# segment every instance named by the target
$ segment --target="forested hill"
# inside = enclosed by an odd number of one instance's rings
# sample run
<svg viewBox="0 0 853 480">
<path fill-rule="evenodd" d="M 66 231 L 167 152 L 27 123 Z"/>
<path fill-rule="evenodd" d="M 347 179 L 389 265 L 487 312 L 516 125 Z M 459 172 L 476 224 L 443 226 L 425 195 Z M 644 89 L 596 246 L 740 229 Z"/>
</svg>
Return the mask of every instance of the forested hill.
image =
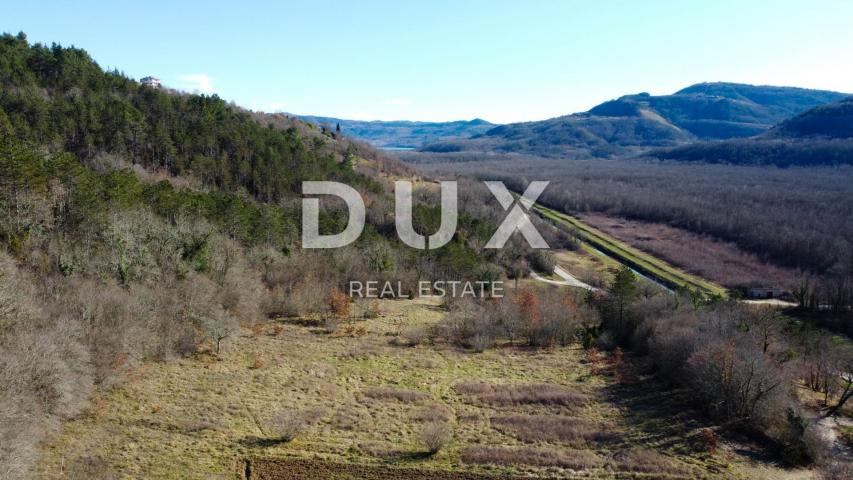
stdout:
<svg viewBox="0 0 853 480">
<path fill-rule="evenodd" d="M 466 121 L 436 122 L 404 121 L 367 121 L 340 119 L 331 117 L 309 116 L 304 115 L 298 117 L 331 130 L 336 130 L 339 125 L 342 133 L 365 141 L 374 146 L 382 148 L 417 148 L 429 143 L 469 137 L 484 133 L 496 125 L 481 119 Z"/>
<path fill-rule="evenodd" d="M 420 278 L 491 280 L 502 278 L 511 266 L 514 276 L 525 276 L 530 265 L 553 269 L 545 256 L 516 239 L 503 251 L 482 249 L 502 218 L 502 209 L 485 204 L 491 197 L 484 185 L 465 185 L 456 236 L 444 247 L 419 254 L 396 239 L 390 179 L 408 176 L 408 169 L 369 147 L 283 115 L 254 115 L 213 96 L 190 95 L 143 86 L 117 72 L 104 72 L 83 49 L 28 44 L 24 34 L 0 36 L 0 386 L 0 415 L 17 421 L 0 423 L 0 478 L 34 478 L 40 440 L 63 419 L 81 413 L 93 388 L 107 387 L 140 362 L 192 354 L 247 326 L 271 317 L 314 314 L 337 321 L 327 313 L 333 305 L 349 310 L 350 300 L 344 293 L 351 280 L 399 280 L 405 293 L 413 293 Z M 301 182 L 305 180 L 339 180 L 357 189 L 365 200 L 367 221 L 361 236 L 349 246 L 321 252 L 300 248 Z M 417 231 L 435 232 L 442 218 L 438 197 L 419 185 L 412 216 Z M 322 233 L 342 232 L 349 219 L 345 207 L 323 201 L 318 223 Z M 546 224 L 538 226 L 552 246 L 570 240 Z"/>
<path fill-rule="evenodd" d="M 358 184 L 366 181 L 340 160 L 346 153 L 368 155 L 365 148 L 331 134 L 323 135 L 311 126 L 283 116 L 265 118 L 266 127 L 250 114 L 230 105 L 216 96 L 190 95 L 143 86 L 119 73 L 103 71 L 84 50 L 59 46 L 29 45 L 24 35 L 6 35 L 0 40 L 0 125 L 21 140 L 57 151 L 63 150 L 84 159 L 107 153 L 124 157 L 147 168 L 164 168 L 174 175 L 192 175 L 207 184 L 228 191 L 243 188 L 261 200 L 276 200 L 295 190 L 305 178 L 343 179 Z"/>
<path fill-rule="evenodd" d="M 848 97 L 841 101 L 817 107 L 783 122 L 768 133 L 768 137 L 783 138 L 827 138 L 844 139 L 853 138 L 853 97 Z"/>
<path fill-rule="evenodd" d="M 703 140 L 747 137 L 763 133 L 774 125 L 807 109 L 844 98 L 842 93 L 786 87 L 758 86 L 728 83 L 704 83 L 688 87 L 671 95 L 653 96 L 646 93 L 625 96 L 601 104 L 586 112 L 535 122 L 519 123 L 500 126 L 472 139 L 443 142 L 427 146 L 424 150 L 438 152 L 463 151 L 484 151 L 513 152 L 555 157 L 605 157 L 633 154 L 654 147 L 676 146 Z"/>
<path fill-rule="evenodd" d="M 756 165 L 797 166 L 853 164 L 853 98 L 847 98 L 840 101 L 813 108 L 781 123 L 764 134 L 751 138 L 712 142 L 702 142 L 671 149 L 654 150 L 650 155 L 658 158 L 682 161 L 699 161 L 709 163 L 725 163 L 743 165 Z"/>
</svg>

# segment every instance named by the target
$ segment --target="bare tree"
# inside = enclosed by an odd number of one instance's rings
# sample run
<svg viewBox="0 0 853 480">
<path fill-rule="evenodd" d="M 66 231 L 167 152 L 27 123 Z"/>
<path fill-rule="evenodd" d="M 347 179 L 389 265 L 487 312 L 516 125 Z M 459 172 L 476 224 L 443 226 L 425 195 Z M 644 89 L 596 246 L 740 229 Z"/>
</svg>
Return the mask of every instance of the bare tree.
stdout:
<svg viewBox="0 0 853 480">
<path fill-rule="evenodd" d="M 836 414 L 846 403 L 853 395 L 853 352 L 845 345 L 836 347 L 833 357 L 832 365 L 827 390 L 833 389 L 837 394 L 837 398 L 834 405 L 827 411 L 827 416 Z"/>
<path fill-rule="evenodd" d="M 226 319 L 219 317 L 203 317 L 200 322 L 205 333 L 208 338 L 215 343 L 215 350 L 217 355 L 219 355 L 221 351 L 221 346 L 222 342 L 231 337 L 238 329 L 237 325 L 233 323 L 230 319 Z"/>
</svg>

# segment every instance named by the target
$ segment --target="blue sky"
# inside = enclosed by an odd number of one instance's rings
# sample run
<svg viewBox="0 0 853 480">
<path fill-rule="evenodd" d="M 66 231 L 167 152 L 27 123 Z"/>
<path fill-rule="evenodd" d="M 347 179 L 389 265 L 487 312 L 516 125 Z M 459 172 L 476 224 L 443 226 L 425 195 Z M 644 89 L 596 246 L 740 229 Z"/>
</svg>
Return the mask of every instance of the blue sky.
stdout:
<svg viewBox="0 0 853 480">
<path fill-rule="evenodd" d="M 538 1 L 381 1 L 175 2 L 152 0 L 100 2 L 86 1 L 1 1 L 0 30 L 13 33 L 24 31 L 32 42 L 53 42 L 85 48 L 103 67 L 116 67 L 135 79 L 151 73 L 171 86 L 191 91 L 213 92 L 251 109 L 367 119 L 452 120 L 478 117 L 497 122 L 536 120 L 584 110 L 598 103 L 628 93 L 666 94 L 700 81 L 731 81 L 853 91 L 853 1 Z"/>
</svg>

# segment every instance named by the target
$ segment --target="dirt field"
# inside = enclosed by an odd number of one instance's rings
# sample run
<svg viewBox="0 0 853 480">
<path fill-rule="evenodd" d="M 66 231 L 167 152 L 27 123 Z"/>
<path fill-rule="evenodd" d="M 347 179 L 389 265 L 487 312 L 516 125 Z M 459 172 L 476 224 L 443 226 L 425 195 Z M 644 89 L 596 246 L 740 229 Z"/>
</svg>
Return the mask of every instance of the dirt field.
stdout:
<svg viewBox="0 0 853 480">
<path fill-rule="evenodd" d="M 100 398 L 88 413 L 64 425 L 60 436 L 44 446 L 44 458 L 40 470 L 42 478 L 234 479 L 245 475 L 245 461 L 249 459 L 250 478 L 281 479 L 310 478 L 540 478 L 778 478 L 787 473 L 753 458 L 764 458 L 754 446 L 725 443 L 711 456 L 696 439 L 707 425 L 700 413 L 683 409 L 689 393 L 667 391 L 638 372 L 617 373 L 602 354 L 591 355 L 576 346 L 544 351 L 508 346 L 477 354 L 442 344 L 408 347 L 398 340 L 400 332 L 439 321 L 444 314 L 439 305 L 422 300 L 386 301 L 381 304 L 382 316 L 343 323 L 335 334 L 328 334 L 310 319 L 275 321 L 228 341 L 220 357 L 205 352 L 190 358 L 141 365 L 129 374 L 128 380 Z M 312 420 L 294 440 L 284 443 L 275 434 L 270 419 L 280 409 L 298 409 Z M 426 422 L 438 419 L 449 423 L 453 439 L 435 455 L 428 455 L 418 436 Z"/>
<path fill-rule="evenodd" d="M 754 255 L 742 251 L 735 245 L 665 225 L 634 221 L 618 218 L 589 214 L 578 215 L 582 221 L 620 240 L 656 256 L 691 273 L 709 279 L 729 288 L 749 284 L 778 286 L 789 289 L 796 285 L 802 276 L 796 271 L 768 264 Z"/>
</svg>

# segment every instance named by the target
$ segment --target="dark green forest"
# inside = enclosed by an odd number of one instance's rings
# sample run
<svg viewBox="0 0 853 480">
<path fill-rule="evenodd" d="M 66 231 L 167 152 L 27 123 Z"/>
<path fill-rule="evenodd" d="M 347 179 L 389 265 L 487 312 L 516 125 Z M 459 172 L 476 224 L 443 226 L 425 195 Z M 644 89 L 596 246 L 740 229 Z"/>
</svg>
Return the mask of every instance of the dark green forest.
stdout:
<svg viewBox="0 0 853 480">
<path fill-rule="evenodd" d="M 19 139 L 57 151 L 62 150 L 83 158 L 90 158 L 101 152 L 108 152 L 125 157 L 147 168 L 165 168 L 174 175 L 191 174 L 214 186 L 229 191 L 242 187 L 260 200 L 275 201 L 298 190 L 301 181 L 308 179 L 334 179 L 354 184 L 366 184 L 366 178 L 355 175 L 324 148 L 323 137 L 305 138 L 295 126 L 282 130 L 270 126 L 264 129 L 247 113 L 231 107 L 216 96 L 178 94 L 144 86 L 115 71 L 105 73 L 84 50 L 59 46 L 29 45 L 24 35 L 7 35 L 0 41 L 0 124 L 14 132 Z"/>
</svg>

